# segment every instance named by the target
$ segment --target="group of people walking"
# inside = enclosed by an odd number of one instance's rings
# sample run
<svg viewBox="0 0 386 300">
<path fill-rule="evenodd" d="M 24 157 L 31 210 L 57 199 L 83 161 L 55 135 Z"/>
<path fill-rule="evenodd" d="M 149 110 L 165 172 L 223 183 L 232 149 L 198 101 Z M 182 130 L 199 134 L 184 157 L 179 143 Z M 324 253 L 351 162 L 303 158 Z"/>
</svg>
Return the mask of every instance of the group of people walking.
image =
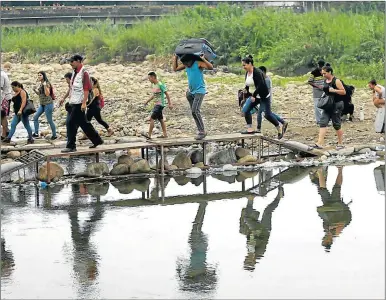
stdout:
<svg viewBox="0 0 386 300">
<path fill-rule="evenodd" d="M 82 63 L 83 57 L 79 55 L 75 55 L 69 59 L 73 72 L 67 73 L 64 77 L 68 84 L 68 91 L 59 104 L 60 107 L 68 96 L 70 102 L 66 105 L 67 115 L 66 121 L 67 133 L 67 147 L 61 152 L 71 152 L 76 151 L 76 136 L 79 126 L 83 130 L 84 134 L 94 143 L 90 148 L 103 144 L 103 140 L 90 122 L 94 117 L 107 131 L 109 137 L 114 133 L 107 123 L 102 119 L 101 110 L 104 105 L 103 95 L 99 83 L 97 79 L 89 76 Z M 28 138 L 27 143 L 34 143 L 34 138 L 39 138 L 39 119 L 44 112 L 52 132 L 51 140 L 57 139 L 56 127 L 53 120 L 54 102 L 56 98 L 53 87 L 44 71 L 39 71 L 37 75 L 37 83 L 33 90 L 39 96 L 39 106 L 33 116 L 34 130 L 33 133 L 29 121 L 30 109 L 27 113 L 26 108 L 29 99 L 29 95 L 20 82 L 16 81 L 10 82 L 7 74 L 5 70 L 1 70 L 1 80 L 2 102 L 1 118 L 2 122 L 2 135 L 1 139 L 3 143 L 10 143 L 18 124 L 22 122 L 28 134 Z M 7 118 L 10 110 L 11 102 L 13 103 L 14 115 L 9 132 Z M 11 88 L 15 94 L 12 96 Z"/>
<path fill-rule="evenodd" d="M 68 91 L 59 102 L 60 107 L 68 97 L 65 107 L 67 114 L 66 122 L 67 134 L 67 147 L 61 152 L 71 152 L 76 151 L 76 137 L 79 126 L 83 130 L 85 138 L 89 138 L 93 144 L 90 148 L 94 148 L 104 143 L 102 139 L 90 121 L 94 118 L 107 130 L 109 137 L 114 133 L 102 117 L 101 110 L 105 104 L 99 81 L 95 78 L 90 76 L 82 63 L 84 58 L 79 55 L 74 55 L 68 60 L 73 70 L 64 76 L 68 84 Z M 19 122 L 22 122 L 28 133 L 28 143 L 33 143 L 35 138 L 39 138 L 39 119 L 44 112 L 52 132 L 51 140 L 57 139 L 56 127 L 53 120 L 54 102 L 56 98 L 54 89 L 45 72 L 41 71 L 37 73 L 37 83 L 33 90 L 39 97 L 39 106 L 33 117 L 34 133 L 30 126 L 27 110 L 29 100 L 29 96 L 21 83 L 17 81 L 10 82 L 6 71 L 1 69 L 1 90 L 2 108 L 1 112 L 2 132 L 2 143 L 9 143 Z M 267 74 L 267 70 L 265 66 L 255 67 L 253 57 L 249 55 L 241 60 L 242 66 L 245 72 L 245 88 L 241 91 L 239 104 L 246 123 L 246 129 L 243 134 L 261 133 L 262 115 L 277 129 L 277 138 L 281 139 L 287 131 L 288 122 L 272 111 L 272 81 Z M 337 149 L 343 148 L 343 131 L 341 127 L 341 116 L 345 109 L 344 101 L 346 93 L 346 89 L 342 81 L 334 75 L 332 66 L 320 60 L 316 69 L 312 71 L 309 83 L 313 88 L 313 95 L 315 118 L 316 122 L 319 127 L 319 137 L 317 142 L 311 145 L 315 148 L 322 149 L 325 143 L 324 139 L 330 121 L 337 134 Z M 201 113 L 201 106 L 207 91 L 204 76 L 204 70 L 213 70 L 213 65 L 204 56 L 184 55 L 180 57 L 174 55 L 172 65 L 174 71 L 186 71 L 188 82 L 188 88 L 186 95 L 197 130 L 196 140 L 205 139 L 207 133 Z M 154 106 L 150 118 L 149 132 L 144 134 L 147 139 L 151 139 L 155 120 L 160 121 L 164 138 L 168 137 L 163 115 L 163 109 L 168 105 L 172 109 L 172 103 L 165 83 L 160 81 L 155 72 L 148 72 L 148 78 L 152 85 L 152 95 L 145 104 L 154 100 Z M 373 80 L 368 83 L 374 94 L 373 101 L 378 110 L 377 116 L 380 129 L 376 128 L 377 132 L 384 132 L 384 124 L 383 120 L 385 112 L 385 88 Z M 333 105 L 330 110 L 318 108 L 319 99 L 326 95 L 333 97 Z M 14 114 L 9 131 L 7 119 L 12 101 Z M 257 127 L 255 131 L 252 127 L 252 116 L 257 113 Z M 353 106 L 348 110 L 352 119 Z"/>
</svg>

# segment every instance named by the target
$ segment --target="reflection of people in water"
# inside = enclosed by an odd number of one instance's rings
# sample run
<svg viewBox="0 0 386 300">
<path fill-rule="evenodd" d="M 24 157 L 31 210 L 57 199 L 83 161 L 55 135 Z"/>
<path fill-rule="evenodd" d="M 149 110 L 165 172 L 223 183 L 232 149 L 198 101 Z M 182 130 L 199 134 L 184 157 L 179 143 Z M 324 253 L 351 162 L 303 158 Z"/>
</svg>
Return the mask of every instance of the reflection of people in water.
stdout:
<svg viewBox="0 0 386 300">
<path fill-rule="evenodd" d="M 102 219 L 104 210 L 98 198 L 96 205 L 92 206 L 93 211 L 89 220 L 87 221 L 85 226 L 80 227 L 78 216 L 79 209 L 77 205 L 77 197 L 80 193 L 80 186 L 74 184 L 72 187 L 73 193 L 71 201 L 71 205 L 68 211 L 71 225 L 71 236 L 73 241 L 74 257 L 74 271 L 79 282 L 82 293 L 88 294 L 87 287 L 92 285 L 96 279 L 98 274 L 98 256 L 93 245 L 90 245 L 90 236 L 95 230 L 97 222 Z"/>
<path fill-rule="evenodd" d="M 247 236 L 247 250 L 248 252 L 244 261 L 244 270 L 254 271 L 257 260 L 264 256 L 271 232 L 271 224 L 272 214 L 277 207 L 281 199 L 284 195 L 284 190 L 282 186 L 278 186 L 278 193 L 275 199 L 265 209 L 261 221 L 259 219 L 260 212 L 255 210 L 253 206 L 254 195 L 247 196 L 248 202 L 246 208 L 242 209 L 240 220 L 240 233 L 241 233 Z"/>
<path fill-rule="evenodd" d="M 185 261 L 179 260 L 177 263 L 177 271 L 180 281 L 180 289 L 184 291 L 190 291 L 195 292 L 199 291 L 207 293 L 215 290 L 217 282 L 216 268 L 207 263 L 208 238 L 206 234 L 202 232 L 202 228 L 207 202 L 200 203 L 196 217 L 193 224 L 192 230 L 190 234 L 189 241 L 191 252 L 189 261 Z"/>
<path fill-rule="evenodd" d="M 335 237 L 339 236 L 345 227 L 350 224 L 352 217 L 349 207 L 343 200 L 341 196 L 341 188 L 343 180 L 342 166 L 338 166 L 338 174 L 331 193 L 328 190 L 326 186 L 326 175 L 323 167 L 318 169 L 316 173 L 318 180 L 317 184 L 318 186 L 318 193 L 320 194 L 323 204 L 317 208 L 318 213 L 323 221 L 323 226 L 325 234 L 322 240 L 322 246 L 324 246 L 326 251 L 329 252 Z"/>
<path fill-rule="evenodd" d="M 5 240 L 2 236 L 1 241 L 1 276 L 2 278 L 6 278 L 10 276 L 14 268 L 14 264 L 15 266 L 13 255 L 11 251 L 10 250 L 6 250 L 5 244 Z"/>
</svg>

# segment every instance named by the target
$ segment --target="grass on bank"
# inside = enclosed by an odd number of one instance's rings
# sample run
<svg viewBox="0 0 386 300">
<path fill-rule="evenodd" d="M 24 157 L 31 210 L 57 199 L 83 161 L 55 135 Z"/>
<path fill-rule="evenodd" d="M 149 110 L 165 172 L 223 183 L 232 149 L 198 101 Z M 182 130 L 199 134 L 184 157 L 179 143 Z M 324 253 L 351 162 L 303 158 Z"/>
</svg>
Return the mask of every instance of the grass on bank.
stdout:
<svg viewBox="0 0 386 300">
<path fill-rule="evenodd" d="M 320 57 L 332 64 L 339 75 L 355 79 L 384 78 L 384 47 L 385 43 L 384 14 L 378 11 L 359 13 L 331 11 L 303 13 L 299 14 L 289 10 L 278 10 L 271 8 L 258 8 L 245 12 L 241 7 L 226 5 L 218 5 L 216 9 L 203 6 L 189 8 L 177 15 L 156 20 L 145 20 L 129 28 L 122 26 L 113 26 L 104 21 L 93 26 L 88 26 L 81 22 L 50 28 L 39 27 L 25 28 L 3 28 L 2 48 L 3 52 L 17 52 L 32 58 L 48 53 L 60 53 L 77 52 L 84 53 L 95 62 L 107 61 L 118 56 L 124 58 L 127 53 L 135 50 L 139 46 L 158 56 L 170 54 L 181 39 L 192 37 L 206 37 L 215 47 L 220 57 L 217 61 L 218 64 L 231 64 L 237 62 L 247 54 L 253 54 L 259 65 L 263 64 L 280 75 L 305 74 Z"/>
</svg>

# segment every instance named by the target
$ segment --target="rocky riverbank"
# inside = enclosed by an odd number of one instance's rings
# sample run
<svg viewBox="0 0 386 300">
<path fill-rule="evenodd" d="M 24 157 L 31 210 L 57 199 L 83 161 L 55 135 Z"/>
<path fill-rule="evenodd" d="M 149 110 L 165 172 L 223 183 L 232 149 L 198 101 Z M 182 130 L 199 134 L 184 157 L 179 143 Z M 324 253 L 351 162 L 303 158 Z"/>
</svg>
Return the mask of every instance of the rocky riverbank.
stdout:
<svg viewBox="0 0 386 300">
<path fill-rule="evenodd" d="M 150 84 L 147 80 L 146 73 L 154 69 L 167 85 L 174 106 L 173 110 L 165 109 L 168 130 L 171 137 L 181 137 L 195 134 L 195 125 L 190 114 L 190 109 L 185 97 L 187 82 L 185 72 L 175 73 L 171 72 L 170 67 L 163 62 L 158 62 L 150 59 L 141 63 L 124 65 L 120 64 L 100 64 L 88 67 L 92 76 L 97 77 L 100 81 L 106 101 L 103 116 L 115 132 L 114 138 L 137 136 L 147 131 L 150 108 L 144 106 L 144 102 L 150 95 Z M 237 90 L 243 87 L 243 77 L 235 74 L 218 71 L 206 74 L 208 92 L 201 109 L 207 129 L 210 135 L 237 132 L 244 128 L 244 118 L 240 116 L 236 95 Z M 275 86 L 273 93 L 273 110 L 289 120 L 290 124 L 285 138 L 299 141 L 305 143 L 310 143 L 316 140 L 318 132 L 314 119 L 311 87 L 304 82 L 292 82 L 283 87 Z M 352 99 L 356 107 L 354 122 L 343 123 L 345 144 L 363 144 L 376 143 L 380 141 L 381 135 L 375 133 L 373 124 L 375 109 L 371 100 L 371 92 L 363 87 L 358 87 Z M 22 82 L 37 106 L 38 100 L 32 89 L 36 83 L 37 73 L 41 70 L 46 72 L 54 87 L 58 100 L 66 93 L 67 85 L 62 78 L 65 73 L 72 70 L 68 64 L 51 63 L 41 64 L 27 64 L 13 63 L 9 73 L 11 81 L 16 80 Z M 64 139 L 66 131 L 65 126 L 66 111 L 62 108 L 55 108 L 54 117 L 60 134 Z M 263 121 L 263 133 L 268 135 L 275 136 L 275 130 L 267 121 Z M 326 140 L 331 146 L 336 142 L 335 134 L 331 127 Z M 365 120 L 360 122 L 358 118 L 361 105 L 364 109 Z M 94 121 L 93 122 L 102 135 L 106 135 L 106 131 Z M 45 118 L 41 117 L 42 128 L 48 128 Z M 49 137 L 50 130 L 43 130 L 42 134 Z M 280 76 L 272 74 L 273 81 Z"/>
</svg>

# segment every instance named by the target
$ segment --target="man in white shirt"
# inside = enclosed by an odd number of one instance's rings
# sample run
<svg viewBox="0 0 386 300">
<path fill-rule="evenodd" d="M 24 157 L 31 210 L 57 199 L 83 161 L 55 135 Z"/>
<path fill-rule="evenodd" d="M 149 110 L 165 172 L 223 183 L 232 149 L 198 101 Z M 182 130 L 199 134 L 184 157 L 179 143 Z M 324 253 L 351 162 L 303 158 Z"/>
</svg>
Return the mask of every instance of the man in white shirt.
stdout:
<svg viewBox="0 0 386 300">
<path fill-rule="evenodd" d="M 2 133 L 1 138 L 2 140 L 7 137 L 8 133 L 8 123 L 7 116 L 9 115 L 10 107 L 10 102 L 12 98 L 12 89 L 10 83 L 10 81 L 8 75 L 5 71 L 6 70 L 1 69 L 1 81 L 0 79 L 1 94 L 0 98 L 1 102 L 1 117 Z M 10 68 L 10 64 L 6 65 L 8 66 L 3 66 Z"/>
<path fill-rule="evenodd" d="M 385 127 L 385 87 L 382 86 L 378 84 L 377 83 L 375 79 L 372 79 L 368 84 L 369 88 L 373 91 L 373 103 L 377 108 L 376 118 L 374 124 L 376 133 L 384 133 Z"/>
</svg>

